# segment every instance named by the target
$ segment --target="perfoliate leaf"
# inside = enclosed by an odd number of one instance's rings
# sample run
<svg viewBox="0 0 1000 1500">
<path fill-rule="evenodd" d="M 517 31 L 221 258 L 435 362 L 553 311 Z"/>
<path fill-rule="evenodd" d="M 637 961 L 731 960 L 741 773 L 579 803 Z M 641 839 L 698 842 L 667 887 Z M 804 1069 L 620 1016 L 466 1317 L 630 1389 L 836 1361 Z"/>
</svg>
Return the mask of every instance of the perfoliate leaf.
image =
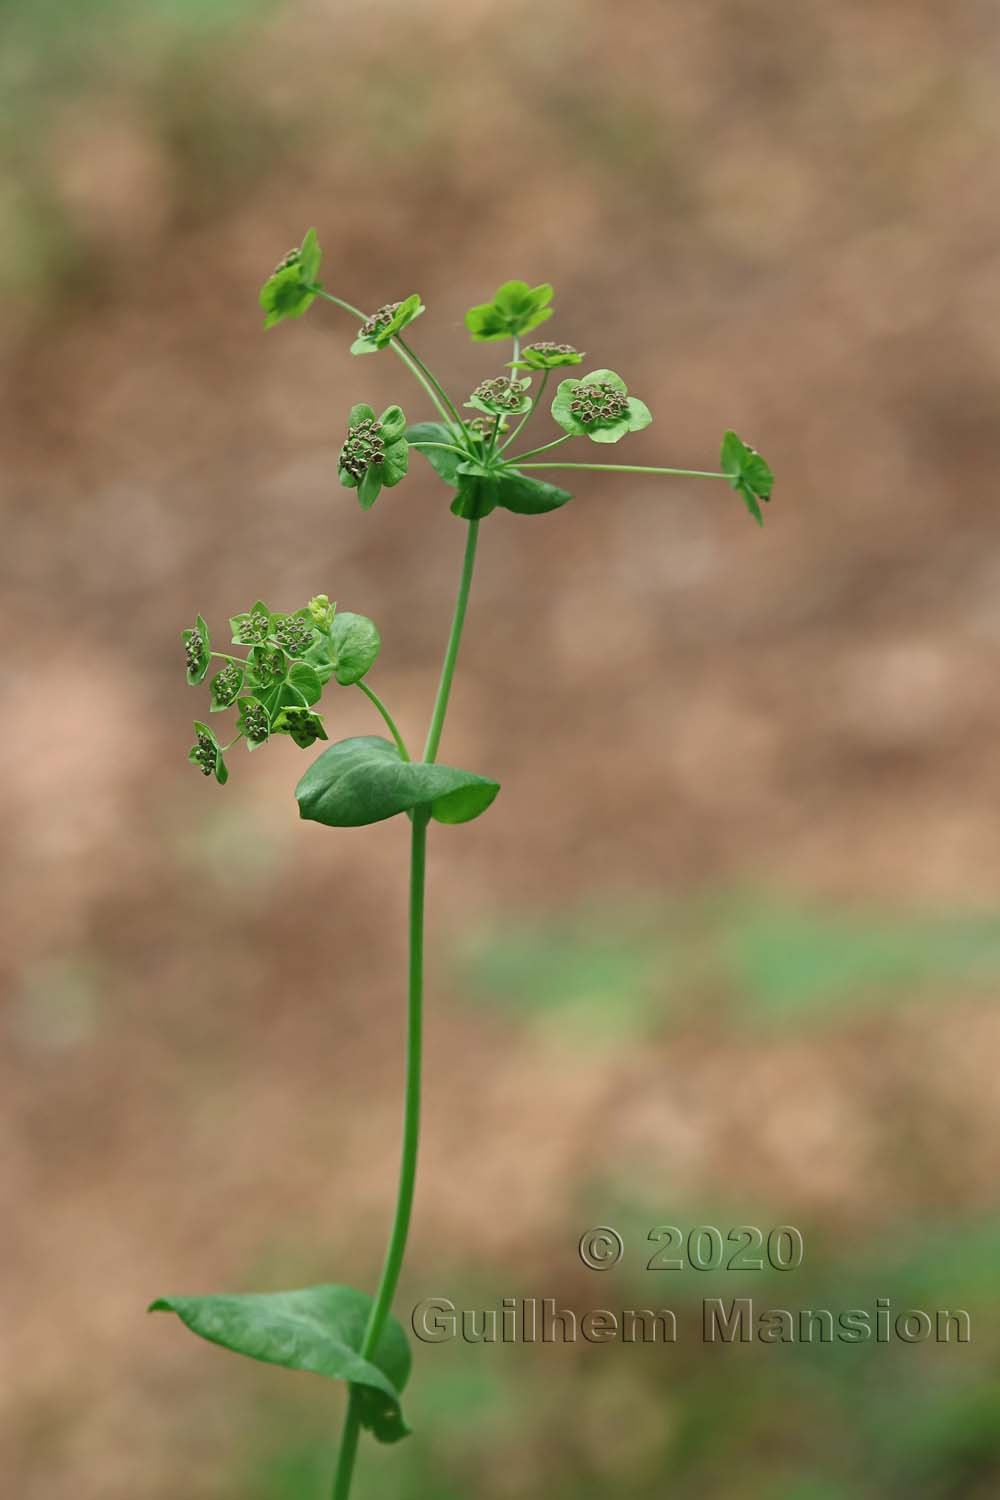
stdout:
<svg viewBox="0 0 1000 1500">
<path fill-rule="evenodd" d="M 474 340 L 487 341 L 517 336 L 532 329 L 550 317 L 553 311 L 548 305 L 554 295 L 551 284 L 541 284 L 533 289 L 520 280 L 512 280 L 500 287 L 491 301 L 469 309 L 465 316 L 466 325 Z"/>
<path fill-rule="evenodd" d="M 373 621 L 361 615 L 345 611 L 337 614 L 333 621 L 330 632 L 331 659 L 336 679 L 340 685 L 353 685 L 364 677 L 378 656 L 381 644 L 380 635 Z"/>
<path fill-rule="evenodd" d="M 360 1291 L 341 1285 L 322 1285 L 286 1292 L 190 1297 L 168 1297 L 155 1300 L 149 1310 L 174 1312 L 196 1335 L 232 1351 L 266 1363 L 347 1381 L 358 1393 L 362 1424 L 381 1442 L 392 1443 L 409 1434 L 400 1407 L 400 1395 L 409 1377 L 411 1358 L 407 1337 L 397 1319 L 390 1316 L 371 1360 L 364 1360 L 360 1354 L 372 1299 Z"/>
<path fill-rule="evenodd" d="M 773 486 L 773 474 L 769 466 L 757 451 L 741 440 L 734 431 L 725 432 L 721 448 L 721 465 L 732 488 L 741 495 L 749 512 L 759 524 L 764 524 L 759 501 L 769 502 Z"/>
<path fill-rule="evenodd" d="M 382 737 L 371 736 L 347 739 L 334 744 L 314 762 L 295 788 L 301 817 L 334 827 L 355 827 L 378 822 L 400 813 L 424 807 L 441 823 L 460 823 L 479 816 L 492 803 L 500 787 L 495 781 L 461 770 L 437 764 L 403 761 L 396 747 Z"/>
</svg>

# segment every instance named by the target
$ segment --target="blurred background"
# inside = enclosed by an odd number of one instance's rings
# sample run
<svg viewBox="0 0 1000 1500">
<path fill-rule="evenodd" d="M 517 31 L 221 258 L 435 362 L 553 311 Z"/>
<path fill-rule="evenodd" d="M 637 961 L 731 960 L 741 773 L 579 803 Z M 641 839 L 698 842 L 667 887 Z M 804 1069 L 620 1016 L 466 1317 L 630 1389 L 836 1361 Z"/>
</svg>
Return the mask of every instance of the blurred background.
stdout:
<svg viewBox="0 0 1000 1500">
<path fill-rule="evenodd" d="M 179 633 L 200 609 L 215 632 L 257 597 L 291 610 L 318 590 L 377 619 L 385 643 L 371 680 L 413 739 L 423 733 L 450 613 L 464 533 L 426 464 L 364 516 L 334 473 L 350 403 L 402 401 L 412 420 L 432 413 L 395 359 L 350 359 L 351 321 L 323 305 L 265 335 L 256 292 L 275 262 L 315 223 L 331 290 L 366 308 L 419 291 L 428 307 L 412 341 L 459 399 L 508 353 L 467 341 L 462 313 L 511 276 L 556 284 L 556 316 L 540 331 L 623 373 L 657 419 L 616 460 L 712 468 L 727 425 L 762 449 L 778 479 L 762 533 L 725 485 L 582 474 L 573 506 L 550 517 L 489 519 L 443 757 L 503 782 L 490 815 L 431 841 L 427 1128 L 400 1314 L 429 1295 L 487 1308 L 506 1296 L 551 1296 L 574 1308 L 672 1305 L 686 1327 L 703 1296 L 753 1295 L 759 1305 L 967 1307 L 972 1345 L 710 1348 L 689 1330 L 674 1347 L 417 1345 L 406 1444 L 362 1451 L 358 1500 L 638 1496 L 790 1500 L 993 1496 L 1000 1485 L 998 1213 L 1000 516 L 995 468 L 1000 332 L 998 13 L 986 0 L 768 0 L 368 3 L 335 0 L 8 0 L 2 5 L 3 577 L 14 643 L 3 668 L 4 932 L 0 1132 L 4 1202 L 0 1461 L 19 1500 L 307 1500 L 327 1493 L 341 1389 L 235 1359 L 142 1310 L 155 1294 L 375 1281 L 395 1189 L 402 1073 L 406 829 L 401 820 L 342 834 L 298 821 L 291 792 L 308 759 L 288 741 L 236 757 L 227 788 L 200 779 L 184 758 L 208 694 L 185 687 Z M 793 1274 L 646 1273 L 648 1228 L 797 1224 L 806 1260 Z M 626 1236 L 623 1264 L 600 1276 L 578 1262 L 579 1234 L 606 1222 Z M 330 702 L 332 737 L 379 730 L 360 693 Z"/>
</svg>

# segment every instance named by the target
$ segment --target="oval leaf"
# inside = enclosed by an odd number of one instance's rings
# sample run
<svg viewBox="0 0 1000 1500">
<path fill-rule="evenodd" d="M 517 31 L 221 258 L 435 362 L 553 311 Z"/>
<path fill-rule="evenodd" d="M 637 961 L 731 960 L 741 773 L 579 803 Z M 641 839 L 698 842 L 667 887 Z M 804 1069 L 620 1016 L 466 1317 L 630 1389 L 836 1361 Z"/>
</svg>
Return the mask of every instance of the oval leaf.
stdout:
<svg viewBox="0 0 1000 1500">
<path fill-rule="evenodd" d="M 335 665 L 334 674 L 338 683 L 342 685 L 353 685 L 363 678 L 378 656 L 381 644 L 380 635 L 373 621 L 361 615 L 345 611 L 336 613 L 330 628 L 331 652 Z"/>
<path fill-rule="evenodd" d="M 498 783 L 469 772 L 442 765 L 420 762 L 403 762 L 394 744 L 376 735 L 343 740 L 331 746 L 309 768 L 295 789 L 301 817 L 332 827 L 355 827 L 378 822 L 403 812 L 425 807 L 441 823 L 461 823 L 475 818 L 491 805 L 499 789 Z"/>
<path fill-rule="evenodd" d="M 372 1361 L 362 1359 L 360 1352 L 372 1300 L 367 1294 L 346 1286 L 331 1284 L 284 1292 L 159 1298 L 151 1304 L 149 1311 L 174 1311 L 195 1334 L 230 1350 L 264 1362 L 348 1381 L 359 1390 L 362 1423 L 382 1442 L 394 1442 L 409 1433 L 400 1409 L 400 1395 L 410 1373 L 411 1355 L 406 1335 L 398 1321 L 390 1316 Z"/>
</svg>

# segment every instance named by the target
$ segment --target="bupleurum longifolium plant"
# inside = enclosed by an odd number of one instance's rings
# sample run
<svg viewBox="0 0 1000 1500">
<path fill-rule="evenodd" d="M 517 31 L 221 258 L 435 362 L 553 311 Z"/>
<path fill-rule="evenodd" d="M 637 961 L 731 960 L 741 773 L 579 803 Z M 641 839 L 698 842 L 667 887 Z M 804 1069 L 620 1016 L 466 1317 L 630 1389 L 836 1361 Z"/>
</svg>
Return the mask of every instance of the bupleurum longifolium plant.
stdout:
<svg viewBox="0 0 1000 1500">
<path fill-rule="evenodd" d="M 420 1122 L 423 984 L 423 922 L 427 831 L 431 822 L 457 824 L 476 818 L 492 804 L 500 787 L 490 777 L 441 764 L 437 758 L 466 614 L 481 523 L 497 508 L 532 516 L 560 509 L 573 497 L 537 473 L 574 470 L 726 480 L 759 524 L 774 481 L 765 459 L 730 430 L 723 435 L 719 471 L 564 460 L 553 452 L 574 439 L 606 448 L 649 426 L 652 413 L 613 369 L 584 369 L 585 355 L 568 342 L 523 339 L 553 316 L 552 287 L 509 280 L 489 301 L 469 309 L 464 322 L 476 343 L 510 342 L 510 357 L 477 385 L 460 408 L 402 335 L 425 309 L 416 294 L 388 302 L 369 315 L 329 292 L 319 280 L 321 250 L 312 228 L 260 290 L 266 328 L 303 315 L 318 298 L 336 306 L 359 324 L 350 352 L 360 356 L 390 349 L 414 377 L 437 416 L 410 424 L 397 404 L 378 413 L 362 401 L 349 410 L 337 467 L 341 484 L 354 490 L 364 511 L 407 477 L 411 451 L 423 455 L 451 493 L 451 512 L 465 524 L 465 549 L 452 621 L 422 754 L 414 757 L 387 707 L 366 679 L 380 652 L 380 634 L 369 617 L 340 609 L 322 592 L 291 612 L 275 612 L 261 600 L 231 617 L 227 649 L 215 650 L 204 618 L 183 632 L 187 679 L 194 686 L 209 680 L 209 714 L 236 712 L 235 733 L 224 745 L 207 722 L 197 721 L 189 758 L 204 776 L 227 782 L 226 754 L 241 740 L 253 751 L 276 735 L 287 735 L 303 750 L 329 738 L 319 706 L 330 688 L 360 688 L 380 716 L 389 734 L 347 738 L 325 748 L 300 779 L 296 791 L 301 817 L 334 828 L 361 826 L 406 813 L 411 828 L 407 1037 L 402 1158 L 395 1213 L 376 1295 L 335 1283 L 282 1292 L 161 1298 L 151 1308 L 175 1312 L 199 1336 L 255 1359 L 347 1382 L 347 1408 L 333 1476 L 332 1500 L 347 1500 L 361 1431 L 389 1444 L 408 1434 L 400 1401 L 412 1363 L 407 1337 L 391 1310 L 403 1262 L 414 1194 Z M 548 409 L 558 432 L 534 447 L 520 448 L 521 432 L 542 407 L 551 381 L 556 386 Z"/>
</svg>

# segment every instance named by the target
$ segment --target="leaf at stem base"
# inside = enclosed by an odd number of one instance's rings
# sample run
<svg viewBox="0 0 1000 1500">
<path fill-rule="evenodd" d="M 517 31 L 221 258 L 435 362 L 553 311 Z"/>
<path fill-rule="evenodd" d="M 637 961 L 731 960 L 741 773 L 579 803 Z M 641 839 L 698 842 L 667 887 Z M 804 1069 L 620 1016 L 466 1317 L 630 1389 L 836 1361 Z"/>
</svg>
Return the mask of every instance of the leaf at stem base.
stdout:
<svg viewBox="0 0 1000 1500">
<path fill-rule="evenodd" d="M 411 1355 L 405 1331 L 395 1318 L 389 1318 L 372 1360 L 364 1360 L 360 1353 L 372 1301 L 367 1294 L 344 1285 L 328 1284 L 284 1292 L 159 1298 L 151 1304 L 149 1311 L 173 1311 L 196 1335 L 237 1353 L 264 1362 L 346 1381 L 358 1392 L 362 1424 L 381 1442 L 392 1443 L 409 1434 L 401 1409 L 400 1396 L 410 1373 Z"/>
</svg>

